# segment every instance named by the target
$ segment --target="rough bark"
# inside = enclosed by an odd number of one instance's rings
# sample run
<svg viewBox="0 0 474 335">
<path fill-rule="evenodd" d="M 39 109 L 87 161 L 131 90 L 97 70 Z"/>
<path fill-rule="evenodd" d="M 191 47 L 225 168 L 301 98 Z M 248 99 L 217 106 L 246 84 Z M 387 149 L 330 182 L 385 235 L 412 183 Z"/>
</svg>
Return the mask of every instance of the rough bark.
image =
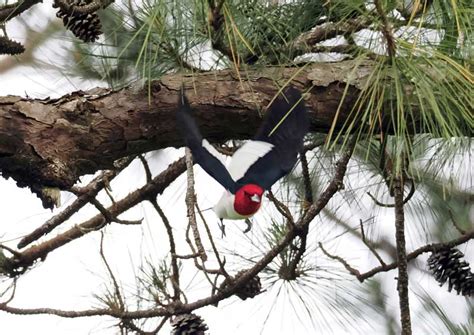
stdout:
<svg viewBox="0 0 474 335">
<path fill-rule="evenodd" d="M 52 201 L 45 196 L 45 186 L 66 189 L 72 186 L 81 175 L 112 167 L 114 160 L 122 157 L 167 147 L 180 147 L 183 143 L 175 128 L 175 111 L 178 92 L 183 82 L 191 105 L 196 111 L 196 117 L 204 136 L 214 141 L 249 138 L 256 130 L 260 122 L 262 112 L 275 94 L 278 88 L 289 82 L 301 89 L 310 89 L 306 102 L 311 114 L 311 130 L 324 132 L 330 128 L 339 106 L 337 123 L 340 127 L 346 121 L 359 93 L 359 88 L 370 73 L 372 67 L 370 62 L 362 63 L 354 72 L 355 64 L 351 61 L 329 64 L 317 64 L 301 68 L 295 67 L 276 67 L 238 73 L 230 70 L 190 75 L 174 74 L 168 75 L 144 88 L 138 89 L 132 87 L 114 91 L 99 88 L 84 92 L 75 92 L 57 99 L 31 99 L 14 96 L 0 97 L 0 170 L 3 176 L 15 179 L 20 187 L 28 186 L 42 198 L 45 207 L 52 207 Z"/>
</svg>

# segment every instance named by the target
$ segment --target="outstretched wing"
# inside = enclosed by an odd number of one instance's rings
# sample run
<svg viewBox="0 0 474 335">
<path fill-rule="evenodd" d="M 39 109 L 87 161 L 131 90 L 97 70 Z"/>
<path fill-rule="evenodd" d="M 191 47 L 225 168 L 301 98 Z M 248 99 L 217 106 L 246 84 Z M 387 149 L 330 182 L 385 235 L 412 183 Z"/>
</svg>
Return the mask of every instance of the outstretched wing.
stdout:
<svg viewBox="0 0 474 335">
<path fill-rule="evenodd" d="M 225 188 L 234 194 L 236 190 L 236 184 L 230 175 L 226 168 L 218 158 L 218 153 L 207 140 L 203 139 L 198 127 L 192 115 L 192 111 L 187 99 L 182 88 L 178 103 L 178 109 L 176 115 L 177 126 L 185 141 L 185 143 L 191 150 L 195 163 L 199 164 L 202 168 Z"/>
<path fill-rule="evenodd" d="M 270 144 L 272 148 L 258 159 L 249 167 L 245 173 L 236 183 L 240 185 L 251 183 L 259 185 L 264 189 L 268 189 L 279 179 L 290 172 L 297 160 L 297 155 L 303 145 L 303 139 L 309 128 L 309 121 L 305 105 L 300 92 L 295 87 L 289 87 L 273 101 L 268 110 L 261 125 L 253 140 Z"/>
</svg>

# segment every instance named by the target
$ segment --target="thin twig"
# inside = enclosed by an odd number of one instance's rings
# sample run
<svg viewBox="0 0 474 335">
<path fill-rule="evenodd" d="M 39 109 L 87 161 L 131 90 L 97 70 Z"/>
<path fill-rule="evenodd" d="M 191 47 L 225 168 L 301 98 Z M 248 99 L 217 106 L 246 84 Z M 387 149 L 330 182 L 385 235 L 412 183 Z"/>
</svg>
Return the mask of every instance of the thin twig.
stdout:
<svg viewBox="0 0 474 335">
<path fill-rule="evenodd" d="M 21 258 L 22 256 L 21 252 L 15 250 L 5 245 L 1 244 L 0 245 L 0 249 L 2 249 L 6 250 L 11 253 L 11 254 L 17 258 Z"/>
<path fill-rule="evenodd" d="M 200 254 L 198 253 L 193 253 L 195 254 L 180 255 L 176 255 L 177 258 L 182 259 L 190 259 L 200 257 Z"/>
<path fill-rule="evenodd" d="M 139 155 L 138 157 L 140 160 L 144 168 L 147 182 L 150 182 L 152 179 L 152 175 L 151 170 L 147 161 L 144 157 L 143 155 Z"/>
<path fill-rule="evenodd" d="M 106 185 L 109 182 L 114 178 L 125 168 L 130 164 L 134 157 L 129 157 L 124 159 L 119 160 L 114 164 L 116 169 L 103 172 L 91 181 L 87 186 L 80 188 L 73 187 L 75 193 L 80 194 L 74 202 L 58 214 L 48 220 L 42 225 L 29 234 L 22 238 L 18 244 L 18 248 L 23 248 L 47 234 L 70 218 L 73 215 L 83 207 L 89 203 Z"/>
<path fill-rule="evenodd" d="M 212 234 L 206 221 L 197 203 L 195 205 L 199 215 L 205 227 L 207 234 L 218 263 L 223 275 L 227 278 L 231 277 L 230 276 L 225 269 L 225 258 L 222 260 L 215 244 Z"/>
<path fill-rule="evenodd" d="M 171 225 L 167 217 L 161 208 L 158 204 L 155 198 L 148 199 L 152 204 L 155 209 L 158 213 L 167 231 L 170 248 L 171 260 L 172 271 L 171 280 L 174 292 L 173 300 L 179 300 L 180 293 L 181 291 L 180 287 L 179 270 L 178 263 L 177 265 L 176 248 L 174 238 Z"/>
<path fill-rule="evenodd" d="M 324 254 L 328 257 L 332 259 L 336 260 L 342 264 L 348 271 L 350 273 L 356 277 L 359 278 L 360 274 L 361 275 L 360 271 L 351 266 L 346 260 L 339 256 L 330 254 L 323 246 L 324 245 L 320 242 L 319 241 L 319 246 Z"/>
<path fill-rule="evenodd" d="M 297 268 L 306 250 L 307 238 L 309 231 L 309 225 L 305 225 L 302 229 L 299 230 L 298 235 L 300 239 L 298 245 L 295 245 L 296 251 L 294 255 L 290 260 L 285 270 L 286 276 L 289 279 L 295 279 L 297 276 Z M 310 175 L 309 172 L 308 164 L 304 150 L 300 154 L 300 159 L 302 167 L 302 172 L 304 184 L 305 193 L 304 198 L 303 213 L 306 213 L 309 207 L 313 202 L 313 195 Z M 289 212 L 287 208 L 285 209 Z"/>
<path fill-rule="evenodd" d="M 187 213 L 189 220 L 189 224 L 192 230 L 196 247 L 204 263 L 207 259 L 207 256 L 201 240 L 199 231 L 197 225 L 195 211 L 194 209 L 196 201 L 195 193 L 194 188 L 194 181 L 193 164 L 192 155 L 190 149 L 186 147 L 186 154 L 187 180 L 187 189 L 185 202 L 187 207 Z"/>
<path fill-rule="evenodd" d="M 22 251 L 19 256 L 12 260 L 12 264 L 14 263 L 16 268 L 26 268 L 32 265 L 36 260 L 45 258 L 47 254 L 74 240 L 79 238 L 93 231 L 101 229 L 106 221 L 102 214 L 99 214 L 86 221 L 71 228 L 55 237 Z M 132 192 L 122 199 L 116 202 L 116 204 L 107 208 L 113 217 L 115 217 L 126 211 L 146 199 L 154 197 L 161 193 L 177 178 L 185 171 L 186 167 L 185 159 L 183 157 L 170 165 L 150 182 L 138 189 Z"/>
<path fill-rule="evenodd" d="M 6 305 L 12 301 L 14 299 L 16 291 L 17 278 L 14 278 L 12 284 L 8 286 L 4 292 L 0 293 L 0 297 L 4 297 L 2 296 L 9 290 L 12 288 L 12 292 L 10 296 L 7 300 L 2 303 L 0 303 L 0 305 L 2 304 Z"/>
<path fill-rule="evenodd" d="M 416 249 L 410 253 L 408 253 L 406 257 L 408 262 L 415 259 L 422 254 L 428 252 L 436 252 L 441 250 L 445 250 L 463 244 L 472 239 L 474 239 L 474 229 L 467 232 L 463 235 L 455 239 L 446 242 L 434 243 L 425 245 Z M 363 282 L 368 279 L 381 272 L 387 272 L 394 269 L 398 268 L 398 261 L 397 261 L 384 265 L 377 266 L 366 272 L 362 273 L 358 270 L 350 266 L 348 267 L 353 269 L 353 271 L 348 271 L 352 274 L 361 282 Z M 341 261 L 339 256 L 332 255 L 328 253 L 327 256 L 331 258 L 335 259 L 341 262 L 345 266 L 349 264 L 344 260 Z M 356 275 L 357 272 L 360 275 Z"/>
<path fill-rule="evenodd" d="M 105 256 L 104 251 L 103 245 L 104 239 L 104 234 L 105 233 L 101 232 L 100 245 L 99 253 L 100 253 L 101 258 L 105 265 L 107 271 L 112 281 L 112 283 L 114 287 L 115 295 L 119 303 L 119 307 L 118 305 L 120 311 L 124 311 L 125 309 L 125 304 L 121 294 L 119 285 L 117 280 Z"/>
<path fill-rule="evenodd" d="M 199 264 L 198 259 L 201 255 L 195 248 L 191 240 L 190 235 L 191 226 L 188 221 L 188 224 L 186 230 L 185 239 L 191 250 L 191 255 L 183 256 L 181 256 L 185 259 L 193 259 L 194 264 L 197 269 L 203 272 L 206 277 L 211 284 L 213 282 L 208 278 L 208 274 L 219 274 L 221 270 L 220 269 L 214 270 L 210 269 L 206 269 L 203 260 L 203 265 Z M 196 255 L 196 257 L 192 256 Z"/>
<path fill-rule="evenodd" d="M 167 317 L 164 317 L 158 325 L 152 332 L 152 334 L 158 334 L 158 333 L 165 324 L 169 318 L 169 317 L 165 316 Z"/>
<path fill-rule="evenodd" d="M 278 211 L 282 215 L 289 221 L 287 222 L 293 226 L 295 225 L 295 224 L 294 220 L 288 207 L 276 198 L 271 190 L 270 189 L 267 193 L 267 197 L 275 206 L 275 207 Z"/>
<path fill-rule="evenodd" d="M 415 184 L 413 179 L 409 179 L 410 185 L 410 190 L 407 196 L 403 201 L 403 204 L 405 204 L 409 202 L 410 201 L 414 194 L 416 189 Z M 386 204 L 381 202 L 376 199 L 374 195 L 373 196 L 370 192 L 366 192 L 369 197 L 374 201 L 376 205 L 381 206 L 379 207 L 394 208 L 395 206 L 395 204 Z"/>
<path fill-rule="evenodd" d="M 366 237 L 364 229 L 364 227 L 362 219 L 360 219 L 360 221 L 361 237 L 363 242 L 369 249 L 378 260 L 382 266 L 385 266 L 386 264 L 375 248 L 373 247 L 372 243 L 367 240 Z"/>
<path fill-rule="evenodd" d="M 90 203 L 94 205 L 104 217 L 106 221 L 104 224 L 115 222 L 116 223 L 127 225 L 139 225 L 142 223 L 143 219 L 137 220 L 125 220 L 117 219 L 119 218 L 113 216 L 110 211 L 105 208 L 97 199 L 94 198 L 90 200 Z"/>
</svg>

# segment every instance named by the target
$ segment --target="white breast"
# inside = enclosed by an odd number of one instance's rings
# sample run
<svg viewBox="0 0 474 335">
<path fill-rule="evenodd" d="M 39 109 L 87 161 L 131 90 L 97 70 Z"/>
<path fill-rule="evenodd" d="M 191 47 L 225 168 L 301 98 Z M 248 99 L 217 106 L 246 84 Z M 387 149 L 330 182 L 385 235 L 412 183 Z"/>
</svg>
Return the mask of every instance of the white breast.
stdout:
<svg viewBox="0 0 474 335">
<path fill-rule="evenodd" d="M 235 152 L 228 167 L 227 168 L 234 181 L 236 181 L 243 177 L 250 166 L 270 151 L 274 147 L 271 143 L 260 141 L 248 141 L 240 148 Z M 226 190 L 218 202 L 213 208 L 214 211 L 219 218 L 233 220 L 238 220 L 247 218 L 253 215 L 244 216 L 237 213 L 234 209 L 234 200 L 235 196 Z"/>
<path fill-rule="evenodd" d="M 244 219 L 252 215 L 247 216 L 243 216 L 237 213 L 234 209 L 234 200 L 235 196 L 229 192 L 225 191 L 218 202 L 213 208 L 213 210 L 220 219 L 237 220 Z"/>
</svg>

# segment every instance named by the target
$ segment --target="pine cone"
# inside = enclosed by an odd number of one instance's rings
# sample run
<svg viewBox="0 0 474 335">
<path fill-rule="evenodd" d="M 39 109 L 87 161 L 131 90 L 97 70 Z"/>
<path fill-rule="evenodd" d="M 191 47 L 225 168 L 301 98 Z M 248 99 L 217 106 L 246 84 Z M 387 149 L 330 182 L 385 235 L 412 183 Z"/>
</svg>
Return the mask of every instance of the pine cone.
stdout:
<svg viewBox="0 0 474 335">
<path fill-rule="evenodd" d="M 433 273 L 436 280 L 442 285 L 448 280 L 448 290 L 450 293 L 453 287 L 457 294 L 461 294 L 464 296 L 474 296 L 474 274 L 470 271 L 470 267 L 468 263 L 461 259 L 465 255 L 457 249 L 453 248 L 431 253 L 427 261 L 429 268 Z"/>
<path fill-rule="evenodd" d="M 6 36 L 0 36 L 0 54 L 14 55 L 23 53 L 25 50 L 24 46 L 20 43 L 13 40 L 8 39 Z"/>
<path fill-rule="evenodd" d="M 97 13 L 83 14 L 72 11 L 71 13 L 67 12 L 60 8 L 56 14 L 57 17 L 62 19 L 65 27 L 71 31 L 74 35 L 80 39 L 85 42 L 94 42 L 102 34 L 101 27 L 101 23 Z M 78 7 L 83 6 L 92 2 L 91 0 L 73 0 L 71 3 L 72 6 L 76 6 Z M 54 8 L 58 7 L 57 3 L 52 5 Z"/>
<path fill-rule="evenodd" d="M 201 317 L 197 315 L 192 313 L 187 313 L 189 314 L 184 314 L 178 315 L 172 320 L 171 324 L 173 328 L 172 335 L 204 335 L 206 330 L 208 330 L 208 328 L 204 321 Z"/>
<path fill-rule="evenodd" d="M 262 292 L 262 287 L 260 279 L 258 275 L 256 275 L 256 276 L 252 278 L 244 285 L 238 288 L 235 294 L 240 298 L 240 299 L 245 300 L 248 298 L 253 298 Z M 243 271 L 239 271 L 235 276 L 235 279 L 238 279 L 242 274 L 246 272 L 246 270 L 241 270 Z M 221 287 L 224 288 L 229 285 L 229 281 L 227 279 L 222 283 Z"/>
</svg>

